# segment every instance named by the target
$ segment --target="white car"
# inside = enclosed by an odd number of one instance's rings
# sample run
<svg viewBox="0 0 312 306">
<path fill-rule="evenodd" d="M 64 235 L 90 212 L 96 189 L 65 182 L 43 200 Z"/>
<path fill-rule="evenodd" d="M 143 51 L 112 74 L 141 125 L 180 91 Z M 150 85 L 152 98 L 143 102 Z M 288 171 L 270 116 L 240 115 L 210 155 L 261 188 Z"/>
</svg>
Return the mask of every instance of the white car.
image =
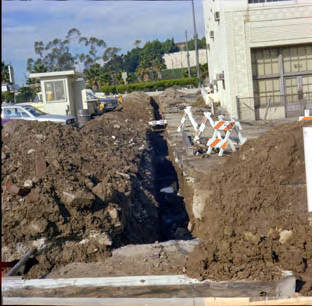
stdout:
<svg viewBox="0 0 312 306">
<path fill-rule="evenodd" d="M 1 106 L 2 110 L 1 118 L 5 120 L 12 120 L 21 119 L 26 120 L 49 121 L 60 123 L 73 125 L 77 123 L 75 117 L 71 116 L 60 115 L 50 114 L 45 113 L 38 109 L 32 106 L 24 104 L 16 104 L 12 105 L 9 104 Z"/>
</svg>

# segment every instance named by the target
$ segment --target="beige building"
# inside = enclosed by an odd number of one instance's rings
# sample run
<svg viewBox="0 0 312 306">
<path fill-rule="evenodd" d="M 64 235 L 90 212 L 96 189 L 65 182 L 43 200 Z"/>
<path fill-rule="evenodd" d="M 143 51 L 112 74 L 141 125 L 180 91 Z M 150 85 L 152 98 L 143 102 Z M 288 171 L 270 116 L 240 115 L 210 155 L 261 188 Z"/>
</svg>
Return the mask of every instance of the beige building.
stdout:
<svg viewBox="0 0 312 306">
<path fill-rule="evenodd" d="M 188 67 L 187 60 L 187 52 L 185 51 L 180 51 L 178 52 L 164 54 L 163 58 L 165 62 L 166 68 L 169 69 L 187 68 Z M 207 53 L 206 49 L 199 49 L 199 64 L 203 64 L 207 63 Z M 196 59 L 195 50 L 191 50 L 190 52 L 189 50 L 190 60 L 190 67 L 196 66 Z"/>
<path fill-rule="evenodd" d="M 227 109 L 230 115 L 245 119 L 261 119 L 265 117 L 268 119 L 289 117 L 301 114 L 304 108 L 312 108 L 312 0 L 203 0 L 206 39 L 208 50 L 208 61 L 210 81 L 218 95 L 222 106 Z"/>
</svg>

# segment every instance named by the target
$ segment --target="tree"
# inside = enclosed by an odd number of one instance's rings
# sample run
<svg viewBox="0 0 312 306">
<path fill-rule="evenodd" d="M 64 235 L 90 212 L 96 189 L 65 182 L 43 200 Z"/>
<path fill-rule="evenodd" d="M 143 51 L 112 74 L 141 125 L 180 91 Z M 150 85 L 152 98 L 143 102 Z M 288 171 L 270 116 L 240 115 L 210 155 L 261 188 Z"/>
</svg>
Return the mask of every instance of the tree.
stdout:
<svg viewBox="0 0 312 306">
<path fill-rule="evenodd" d="M 1 82 L 4 83 L 10 84 L 9 77 L 9 72 L 8 65 L 6 65 L 2 60 L 1 65 Z"/>
<path fill-rule="evenodd" d="M 14 92 L 10 92 L 9 91 L 5 92 L 1 92 L 1 100 L 2 102 L 13 103 L 14 101 Z"/>
<path fill-rule="evenodd" d="M 175 52 L 179 50 L 173 38 L 172 39 L 168 39 L 163 42 L 157 40 L 151 41 L 146 42 L 142 48 L 139 48 L 139 44 L 134 44 L 137 46 L 126 53 L 123 58 L 124 62 L 123 67 L 128 73 L 135 72 L 138 68 L 140 66 L 139 70 L 137 71 L 137 75 L 140 76 L 143 70 L 147 68 L 152 69 L 157 74 L 157 78 L 160 79 L 161 77 L 160 71 L 164 68 L 163 55 L 166 53 L 170 53 Z"/>
<path fill-rule="evenodd" d="M 198 39 L 197 42 L 198 49 L 206 49 L 206 40 L 204 36 L 202 39 Z M 194 39 L 188 41 L 188 46 L 189 50 L 195 50 L 195 44 Z M 185 49 L 186 51 L 186 48 Z"/>
<path fill-rule="evenodd" d="M 87 85 L 93 89 L 93 91 L 98 91 L 99 87 L 100 84 L 99 84 L 101 73 L 101 68 L 99 64 L 97 63 L 93 65 L 90 68 L 85 70 L 84 73 L 85 77 L 87 81 Z"/>
<path fill-rule="evenodd" d="M 178 52 L 179 50 L 178 46 L 175 43 L 173 37 L 172 39 L 168 39 L 162 43 L 163 47 L 163 52 L 165 53 L 169 53 Z"/>
<path fill-rule="evenodd" d="M 92 36 L 88 37 L 82 36 L 79 30 L 75 28 L 71 28 L 67 33 L 64 39 L 56 38 L 45 44 L 41 41 L 34 42 L 34 48 L 35 52 L 38 57 L 36 60 L 31 58 L 27 60 L 27 70 L 30 72 L 37 72 L 56 71 L 74 69 L 77 65 L 81 66 L 85 69 L 87 69 L 94 65 L 101 59 L 107 61 L 120 50 L 117 48 L 107 48 L 106 43 L 101 39 Z"/>
<path fill-rule="evenodd" d="M 152 67 L 153 73 L 154 71 L 157 75 L 157 79 L 159 80 L 162 79 L 162 75 L 161 70 L 165 68 L 165 66 L 163 62 L 158 59 L 160 58 L 157 58 L 152 61 Z"/>
<path fill-rule="evenodd" d="M 5 63 L 3 60 L 1 63 L 1 83 L 4 83 L 8 85 L 12 85 L 11 84 L 9 76 L 9 65 L 5 64 Z M 2 102 L 6 102 L 13 103 L 14 101 L 14 92 L 10 91 L 1 92 L 1 100 Z"/>
<path fill-rule="evenodd" d="M 19 103 L 24 102 L 28 102 L 33 101 L 36 96 L 36 92 L 38 92 L 33 88 L 29 86 L 23 86 L 19 88 L 18 93 L 16 97 L 16 102 Z"/>
</svg>

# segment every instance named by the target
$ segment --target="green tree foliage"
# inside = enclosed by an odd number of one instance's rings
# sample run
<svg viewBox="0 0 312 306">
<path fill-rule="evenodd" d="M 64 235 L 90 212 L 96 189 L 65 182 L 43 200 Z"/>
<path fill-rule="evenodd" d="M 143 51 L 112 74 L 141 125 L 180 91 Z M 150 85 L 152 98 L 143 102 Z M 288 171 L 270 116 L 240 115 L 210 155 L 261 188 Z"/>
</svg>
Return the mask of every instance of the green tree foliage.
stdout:
<svg viewBox="0 0 312 306">
<path fill-rule="evenodd" d="M 1 82 L 3 83 L 10 84 L 9 77 L 9 73 L 8 64 L 7 66 L 3 60 L 1 63 Z"/>
<path fill-rule="evenodd" d="M 173 39 L 168 39 L 163 42 L 156 40 L 146 42 L 142 48 L 140 48 L 141 41 L 137 39 L 134 43 L 135 47 L 123 55 L 118 55 L 119 48 L 108 48 L 107 52 L 109 60 L 105 61 L 104 65 L 100 66 L 98 64 L 94 64 L 84 71 L 87 79 L 87 86 L 94 89 L 104 85 L 113 85 L 124 84 L 120 74 L 124 71 L 128 72 L 128 77 L 127 81 L 130 83 L 141 81 L 158 80 L 162 78 L 162 74 L 161 71 L 165 68 L 164 63 L 162 58 L 164 54 L 179 51 Z"/>
<path fill-rule="evenodd" d="M 202 39 L 198 39 L 197 42 L 198 49 L 206 49 L 206 40 L 204 36 Z M 188 46 L 189 50 L 195 50 L 195 44 L 194 39 L 188 41 Z M 186 47 L 184 47 L 185 52 L 186 51 Z"/>
<path fill-rule="evenodd" d="M 136 91 L 144 91 L 163 90 L 166 88 L 175 86 L 179 87 L 190 86 L 194 86 L 198 87 L 199 81 L 196 77 L 194 78 L 186 78 L 170 80 L 151 81 L 124 85 L 120 85 L 114 86 L 115 85 L 107 86 L 101 86 L 100 90 L 105 93 L 108 94 L 113 93 L 113 94 L 129 92 Z"/>
<path fill-rule="evenodd" d="M 25 102 L 29 102 L 33 101 L 36 96 L 36 92 L 39 91 L 30 86 L 23 86 L 19 88 L 18 93 L 16 96 L 16 102 L 19 103 Z"/>
<path fill-rule="evenodd" d="M 200 79 L 202 80 L 206 80 L 204 79 L 208 78 L 208 68 L 207 64 L 199 64 L 200 70 Z M 195 77 L 197 76 L 196 67 L 194 66 L 195 67 L 191 67 L 191 77 Z M 185 68 L 183 76 L 186 77 L 188 76 L 188 72 L 186 68 Z"/>
<path fill-rule="evenodd" d="M 115 85 L 124 84 L 121 75 L 124 70 L 128 73 L 127 83 L 131 83 L 139 81 L 145 81 L 158 80 L 162 79 L 162 71 L 165 67 L 163 59 L 163 54 L 180 51 L 172 38 L 161 42 L 157 40 L 146 42 L 143 47 L 140 47 L 142 43 L 139 39 L 134 42 L 134 48 L 123 55 L 119 55 L 120 49 L 115 47 L 108 47 L 104 41 L 95 37 L 83 37 L 78 29 L 74 28 L 69 30 L 65 38 L 61 39 L 57 38 L 45 44 L 41 41 L 34 42 L 34 47 L 37 59 L 27 59 L 27 70 L 34 73 L 52 71 L 56 71 L 73 69 L 77 65 L 84 68 L 84 72 L 88 87 L 98 91 L 99 87 L 105 85 Z M 36 84 L 37 80 L 28 80 L 26 84 Z M 102 64 L 99 63 L 102 59 Z"/>
<path fill-rule="evenodd" d="M 10 85 L 11 83 L 9 79 L 9 71 L 8 66 L 3 60 L 1 63 L 1 83 L 4 83 Z M 9 91 L 3 92 L 1 90 L 1 101 L 4 102 L 13 103 L 14 101 L 14 92 Z"/>
<path fill-rule="evenodd" d="M 1 92 L 1 100 L 2 102 L 13 103 L 14 101 L 14 93 L 12 92 Z"/>
</svg>

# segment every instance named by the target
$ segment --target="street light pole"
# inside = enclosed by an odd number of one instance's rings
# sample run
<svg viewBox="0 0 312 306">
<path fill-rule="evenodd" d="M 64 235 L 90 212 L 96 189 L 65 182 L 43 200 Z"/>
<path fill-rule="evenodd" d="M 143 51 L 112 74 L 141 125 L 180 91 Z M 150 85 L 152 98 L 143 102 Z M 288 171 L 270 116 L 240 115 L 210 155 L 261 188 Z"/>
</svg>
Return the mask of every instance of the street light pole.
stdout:
<svg viewBox="0 0 312 306">
<path fill-rule="evenodd" d="M 188 75 L 189 79 L 191 77 L 190 66 L 190 60 L 189 56 L 190 57 L 189 53 L 188 44 L 187 34 L 187 30 L 185 31 L 186 41 L 186 45 L 187 59 L 188 71 Z"/>
<path fill-rule="evenodd" d="M 193 19 L 194 35 L 194 41 L 196 56 L 196 70 L 198 79 L 200 78 L 199 61 L 199 57 L 197 41 L 198 37 L 196 28 L 195 13 L 194 4 L 194 0 L 192 0 L 192 7 Z"/>
</svg>

